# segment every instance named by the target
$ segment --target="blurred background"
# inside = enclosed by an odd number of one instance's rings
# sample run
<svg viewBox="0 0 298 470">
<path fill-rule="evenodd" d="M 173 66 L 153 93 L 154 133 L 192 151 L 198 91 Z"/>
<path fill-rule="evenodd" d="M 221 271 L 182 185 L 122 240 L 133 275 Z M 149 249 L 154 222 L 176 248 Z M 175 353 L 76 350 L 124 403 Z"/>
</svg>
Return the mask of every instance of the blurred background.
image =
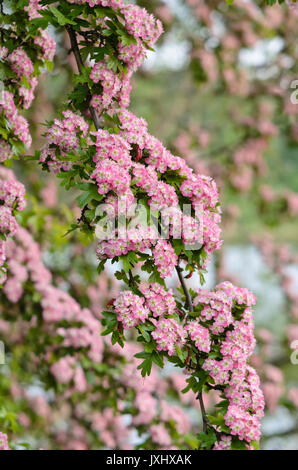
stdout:
<svg viewBox="0 0 298 470">
<path fill-rule="evenodd" d="M 214 256 L 206 279 L 209 288 L 226 279 L 253 291 L 258 299 L 255 315 L 257 347 L 251 362 L 260 374 L 266 402 L 261 449 L 298 449 L 298 157 L 298 43 L 297 38 L 298 12 L 287 4 L 264 7 L 264 1 L 236 0 L 230 7 L 222 0 L 145 0 L 136 2 L 161 19 L 165 30 L 155 51 L 150 52 L 146 61 L 134 78 L 131 111 L 147 120 L 150 132 L 162 141 L 174 154 L 183 157 L 197 172 L 213 176 L 219 188 L 223 215 L 222 227 L 224 243 L 222 251 Z M 105 301 L 118 286 L 112 267 L 98 279 L 94 249 L 84 234 L 73 233 L 68 237 L 63 237 L 75 217 L 79 217 L 74 194 L 58 187 L 57 179 L 42 173 L 36 162 L 28 160 L 26 164 L 20 163 L 16 166 L 17 177 L 27 186 L 28 208 L 18 219 L 41 245 L 43 260 L 58 285 L 72 295 L 83 306 L 92 307 L 99 317 Z M 7 365 L 7 383 L 2 383 L 2 399 L 12 400 L 0 417 L 8 422 L 7 411 L 21 413 L 21 430 L 15 425 L 15 431 L 33 447 L 58 445 L 75 449 L 82 437 L 62 438 L 65 428 L 53 445 L 53 422 L 49 423 L 47 404 L 52 398 L 44 399 L 42 378 L 28 390 L 16 410 L 16 398 L 27 378 L 28 357 L 24 356 L 24 367 L 13 373 L 19 377 L 12 394 L 11 373 Z M 54 34 L 59 48 L 52 73 L 41 79 L 36 100 L 29 114 L 35 149 L 41 148 L 43 140 L 41 123 L 56 117 L 71 86 L 70 77 L 73 65 L 65 36 Z M 121 447 L 120 443 L 104 441 L 97 429 L 102 447 Z M 190 285 L 198 288 L 198 279 L 191 279 Z M 19 357 L 26 353 L 20 348 Z"/>
</svg>

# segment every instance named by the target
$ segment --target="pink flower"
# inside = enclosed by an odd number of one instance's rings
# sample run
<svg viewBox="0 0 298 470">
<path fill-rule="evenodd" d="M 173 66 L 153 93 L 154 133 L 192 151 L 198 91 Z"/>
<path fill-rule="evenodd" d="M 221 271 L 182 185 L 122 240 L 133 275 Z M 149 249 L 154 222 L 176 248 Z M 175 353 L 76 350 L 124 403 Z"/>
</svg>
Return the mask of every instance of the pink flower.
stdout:
<svg viewBox="0 0 298 470">
<path fill-rule="evenodd" d="M 7 435 L 1 432 L 0 433 L 0 450 L 10 450 L 9 446 L 8 445 L 8 440 Z"/>
</svg>

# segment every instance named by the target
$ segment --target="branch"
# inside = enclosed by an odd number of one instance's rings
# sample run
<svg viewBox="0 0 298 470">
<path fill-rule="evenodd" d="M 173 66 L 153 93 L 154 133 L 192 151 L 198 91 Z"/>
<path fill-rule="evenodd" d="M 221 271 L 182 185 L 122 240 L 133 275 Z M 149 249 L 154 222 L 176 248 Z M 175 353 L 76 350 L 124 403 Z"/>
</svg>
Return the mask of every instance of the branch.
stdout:
<svg viewBox="0 0 298 470">
<path fill-rule="evenodd" d="M 191 297 L 185 282 L 184 278 L 182 274 L 182 269 L 179 265 L 175 267 L 182 287 L 184 294 L 186 298 L 186 302 L 188 309 L 189 312 L 193 312 L 193 308 L 192 301 Z M 186 315 L 186 317 L 185 320 L 187 317 Z"/>
<path fill-rule="evenodd" d="M 129 275 L 129 283 L 130 287 L 137 287 L 133 274 L 131 269 L 128 271 Z"/>
<path fill-rule="evenodd" d="M 76 33 L 72 27 L 72 26 L 67 25 L 66 28 L 67 31 L 69 36 L 71 45 L 71 49 L 74 54 L 76 61 L 79 73 L 82 75 L 84 66 L 84 63 L 81 56 L 77 40 Z M 89 102 L 88 107 L 93 121 L 96 129 L 97 131 L 100 127 L 99 118 L 96 111 L 90 104 L 91 95 L 90 97 L 89 95 Z M 88 88 L 89 94 L 90 96 L 90 91 L 88 85 L 84 85 Z"/>
<path fill-rule="evenodd" d="M 197 398 L 198 399 L 200 404 L 201 412 L 203 423 L 203 432 L 206 433 L 207 433 L 208 421 L 207 417 L 204 403 L 203 398 L 202 392 L 199 392 Z"/>
</svg>

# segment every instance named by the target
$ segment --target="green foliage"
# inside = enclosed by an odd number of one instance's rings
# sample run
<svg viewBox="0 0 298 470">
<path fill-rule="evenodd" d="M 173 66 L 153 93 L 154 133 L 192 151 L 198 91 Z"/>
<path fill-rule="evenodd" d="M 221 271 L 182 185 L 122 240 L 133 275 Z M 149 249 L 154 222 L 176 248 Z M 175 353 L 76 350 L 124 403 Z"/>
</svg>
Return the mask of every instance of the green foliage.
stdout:
<svg viewBox="0 0 298 470">
<path fill-rule="evenodd" d="M 136 359 L 137 358 L 144 359 L 144 360 L 138 367 L 138 369 L 142 371 L 141 372 L 142 377 L 149 376 L 151 372 L 152 366 L 153 362 L 154 363 L 161 368 L 165 367 L 164 366 L 163 358 L 161 354 L 157 351 L 152 351 L 151 353 L 147 352 L 144 352 L 135 354 Z"/>
<path fill-rule="evenodd" d="M 199 433 L 197 436 L 197 438 L 199 442 L 199 448 L 205 450 L 210 450 L 216 441 L 216 436 L 215 432 L 211 429 L 208 429 L 206 433 Z"/>
</svg>

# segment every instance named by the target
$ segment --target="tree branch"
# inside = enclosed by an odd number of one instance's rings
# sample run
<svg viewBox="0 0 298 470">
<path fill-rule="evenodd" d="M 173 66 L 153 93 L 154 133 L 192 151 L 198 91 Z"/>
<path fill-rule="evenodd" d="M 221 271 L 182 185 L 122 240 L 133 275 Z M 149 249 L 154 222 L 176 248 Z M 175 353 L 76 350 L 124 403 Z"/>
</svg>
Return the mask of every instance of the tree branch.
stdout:
<svg viewBox="0 0 298 470">
<path fill-rule="evenodd" d="M 189 312 L 193 312 L 193 308 L 192 301 L 191 297 L 185 282 L 184 278 L 182 274 L 183 270 L 182 269 L 179 265 L 176 266 L 176 270 L 183 290 L 183 291 L 186 298 L 186 302 L 187 306 Z"/>
<path fill-rule="evenodd" d="M 67 31 L 69 36 L 71 45 L 71 49 L 75 57 L 79 73 L 82 75 L 84 66 L 84 63 L 82 59 L 78 45 L 76 34 L 76 33 L 72 27 L 73 26 L 67 25 L 66 28 Z M 88 89 L 89 93 L 89 100 L 88 107 L 93 121 L 96 129 L 97 131 L 100 127 L 100 125 L 99 118 L 96 111 L 90 104 L 91 96 L 89 88 L 87 84 L 85 85 Z"/>
<path fill-rule="evenodd" d="M 199 400 L 201 411 L 202 418 L 203 424 L 203 432 L 206 433 L 207 433 L 208 423 L 207 415 L 206 412 L 203 397 L 202 391 L 198 393 L 197 398 Z"/>
</svg>

